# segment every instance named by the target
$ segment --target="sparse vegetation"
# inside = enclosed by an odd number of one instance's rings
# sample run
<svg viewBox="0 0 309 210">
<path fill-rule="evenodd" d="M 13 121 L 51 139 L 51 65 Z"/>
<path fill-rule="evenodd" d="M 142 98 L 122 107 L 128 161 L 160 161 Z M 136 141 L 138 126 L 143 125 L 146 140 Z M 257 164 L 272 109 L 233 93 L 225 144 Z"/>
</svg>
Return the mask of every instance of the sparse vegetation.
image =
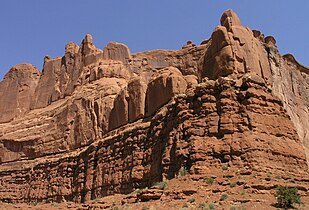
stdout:
<svg viewBox="0 0 309 210">
<path fill-rule="evenodd" d="M 278 175 L 279 176 L 275 176 L 276 181 L 277 180 L 280 180 L 282 177 Z"/>
<path fill-rule="evenodd" d="M 145 206 L 144 207 L 143 205 L 142 210 L 149 210 L 149 208 Z"/>
<path fill-rule="evenodd" d="M 222 165 L 222 170 L 228 170 L 228 167 L 224 165 L 223 167 Z"/>
<path fill-rule="evenodd" d="M 51 206 L 56 207 L 60 206 L 59 205 L 59 203 L 52 203 Z"/>
<path fill-rule="evenodd" d="M 203 179 L 205 180 L 207 184 L 212 185 L 214 184 L 215 180 L 214 178 L 205 178 L 207 179 Z"/>
<path fill-rule="evenodd" d="M 158 186 L 161 188 L 159 189 L 165 190 L 167 188 L 168 184 L 168 182 L 167 181 L 163 181 L 161 182 L 157 182 L 152 185 L 154 186 Z"/>
<path fill-rule="evenodd" d="M 294 178 L 289 178 L 291 179 L 287 179 L 287 182 L 294 183 L 295 182 Z"/>
<path fill-rule="evenodd" d="M 189 197 L 188 202 L 192 203 L 195 202 L 195 198 L 190 198 Z"/>
<path fill-rule="evenodd" d="M 231 188 L 232 188 L 236 186 L 236 182 L 230 182 L 230 184 L 229 184 Z"/>
<path fill-rule="evenodd" d="M 267 172 L 267 177 L 270 178 L 272 177 L 272 173 L 271 172 Z"/>
<path fill-rule="evenodd" d="M 188 203 L 186 203 L 181 207 L 184 208 L 189 208 L 189 207 Z"/>
<path fill-rule="evenodd" d="M 205 210 L 214 210 L 215 209 L 215 205 L 214 204 L 210 204 L 203 203 L 199 204 L 199 205 L 198 209 Z"/>
<path fill-rule="evenodd" d="M 144 189 L 137 189 L 132 193 L 136 194 L 140 194 L 143 190 Z"/>
<path fill-rule="evenodd" d="M 242 206 L 232 206 L 231 205 L 230 210 L 246 210 L 246 208 Z"/>
<path fill-rule="evenodd" d="M 294 203 L 301 204 L 301 197 L 298 193 L 298 189 L 296 188 L 290 188 L 282 186 L 279 186 L 276 191 L 275 196 L 277 199 L 277 205 L 280 207 L 285 209 L 292 208 Z"/>
<path fill-rule="evenodd" d="M 220 201 L 223 201 L 227 199 L 228 198 L 228 194 L 224 193 L 223 193 L 220 198 Z"/>
<path fill-rule="evenodd" d="M 184 176 L 188 174 L 188 171 L 183 167 L 179 170 L 178 175 L 180 176 Z"/>
<path fill-rule="evenodd" d="M 241 196 L 245 196 L 245 191 L 241 191 L 240 194 Z"/>
</svg>

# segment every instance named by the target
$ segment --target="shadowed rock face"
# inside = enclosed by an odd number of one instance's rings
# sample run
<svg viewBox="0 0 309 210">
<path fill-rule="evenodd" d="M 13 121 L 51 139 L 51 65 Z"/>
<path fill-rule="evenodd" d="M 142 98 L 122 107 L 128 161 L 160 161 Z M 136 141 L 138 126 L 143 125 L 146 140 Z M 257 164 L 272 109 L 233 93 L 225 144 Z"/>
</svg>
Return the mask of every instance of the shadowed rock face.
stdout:
<svg viewBox="0 0 309 210">
<path fill-rule="evenodd" d="M 65 56 L 52 59 L 45 56 L 42 74 L 31 65 L 23 64 L 13 67 L 0 83 L 0 200 L 8 202 L 57 201 L 69 200 L 80 202 L 116 193 L 130 193 L 133 189 L 149 186 L 154 182 L 174 178 L 182 167 L 192 174 L 210 177 L 221 172 L 222 166 L 229 165 L 232 174 L 240 173 L 239 169 L 264 173 L 269 172 L 297 180 L 302 186 L 308 187 L 308 169 L 306 161 L 306 152 L 309 148 L 307 128 L 309 124 L 308 107 L 309 100 L 308 85 L 308 77 L 309 69 L 299 64 L 291 55 L 283 56 L 279 55 L 274 37 L 264 37 L 261 33 L 242 26 L 238 16 L 231 10 L 227 10 L 221 17 L 221 25 L 215 29 L 210 39 L 197 46 L 190 42 L 180 50 L 158 50 L 132 54 L 126 45 L 113 42 L 108 44 L 103 51 L 94 46 L 91 35 L 86 35 L 80 46 L 70 42 L 65 48 Z M 258 177 L 255 182 L 264 184 Z"/>
</svg>

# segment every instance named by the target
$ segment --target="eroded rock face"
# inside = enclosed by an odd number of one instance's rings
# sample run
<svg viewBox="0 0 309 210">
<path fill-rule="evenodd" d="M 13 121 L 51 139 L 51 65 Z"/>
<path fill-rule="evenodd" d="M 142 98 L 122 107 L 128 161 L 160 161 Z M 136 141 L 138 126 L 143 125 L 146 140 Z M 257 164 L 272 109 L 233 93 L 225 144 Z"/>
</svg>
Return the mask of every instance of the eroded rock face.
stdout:
<svg viewBox="0 0 309 210">
<path fill-rule="evenodd" d="M 267 53 L 258 39 L 254 37 L 253 32 L 248 28 L 242 26 L 238 17 L 232 10 L 228 10 L 221 16 L 221 25 L 216 28 L 211 37 L 211 44 L 206 52 L 203 65 L 202 77 L 207 77 L 214 80 L 220 76 L 226 76 L 230 75 L 236 78 L 246 73 L 258 75 L 264 79 L 269 84 L 271 85 L 272 77 L 268 62 Z"/>
<path fill-rule="evenodd" d="M 308 130 L 309 122 L 309 68 L 306 67 L 299 64 L 292 55 L 288 54 L 281 57 L 273 41 L 267 45 L 269 53 L 269 57 L 270 65 L 273 75 L 273 94 L 280 98 L 296 129 L 301 140 L 302 140 L 306 152 L 307 158 L 308 163 L 309 161 L 309 134 Z"/>
<path fill-rule="evenodd" d="M 5 75 L 3 81 L 0 82 L 0 123 L 6 122 L 10 121 L 16 117 L 22 116 L 30 110 L 30 105 L 34 96 L 35 89 L 39 81 L 40 75 L 41 74 L 39 70 L 30 64 L 20 64 L 11 68 L 9 72 Z"/>
<path fill-rule="evenodd" d="M 235 86 L 235 81 L 228 79 L 222 79 L 215 81 L 205 81 L 181 96 L 175 98 L 148 121 L 139 121 L 112 131 L 109 135 L 100 138 L 89 146 L 83 149 L 64 154 L 48 156 L 31 161 L 18 161 L 0 164 L 0 199 L 7 202 L 52 201 L 69 201 L 82 202 L 99 197 L 117 193 L 128 193 L 137 188 L 143 188 L 164 178 L 173 179 L 181 168 L 185 168 L 192 174 L 208 177 L 214 174 L 222 173 L 222 167 L 229 167 L 229 174 L 236 174 L 243 170 L 248 174 L 256 173 L 260 174 L 270 172 L 275 175 L 287 178 L 293 177 L 297 180 L 302 180 L 302 188 L 307 186 L 306 180 L 308 176 L 305 154 L 300 141 L 291 121 L 282 106 L 281 101 L 271 95 L 267 87 L 244 80 L 240 87 Z M 257 177 L 255 183 L 260 183 L 263 187 L 263 181 Z M 75 116 L 74 121 L 78 121 Z"/>
<path fill-rule="evenodd" d="M 80 85 L 79 79 L 85 67 L 96 62 L 101 59 L 103 54 L 102 50 L 96 48 L 92 42 L 92 36 L 87 34 L 79 47 L 73 43 L 69 43 L 65 48 L 65 57 L 59 57 L 54 59 L 46 58 L 44 60 L 43 72 L 36 90 L 36 97 L 33 103 L 34 104 L 33 109 L 45 107 L 49 105 L 53 102 L 72 94 L 76 87 Z"/>
<path fill-rule="evenodd" d="M 128 64 L 131 60 L 131 54 L 129 48 L 125 45 L 120 43 L 114 42 L 110 42 L 104 49 L 103 54 L 103 58 L 107 60 L 109 59 L 114 60 L 118 60 L 124 63 L 124 64 Z"/>
<path fill-rule="evenodd" d="M 130 81 L 128 85 L 128 99 L 129 97 L 128 105 L 128 110 L 129 108 L 128 114 L 129 114 L 128 118 L 130 122 L 132 122 L 145 116 L 145 100 L 146 96 L 147 86 L 143 78 L 141 77 L 136 77 L 131 80 Z"/>
<path fill-rule="evenodd" d="M 309 143 L 307 128 L 309 124 L 308 107 L 309 100 L 308 85 L 308 68 L 300 65 L 291 55 L 281 56 L 278 52 L 275 39 L 242 26 L 238 16 L 229 9 L 221 17 L 221 25 L 215 29 L 210 39 L 197 46 L 189 42 L 181 50 L 160 50 L 131 54 L 129 48 L 123 44 L 113 42 L 108 44 L 103 51 L 94 46 L 91 35 L 86 35 L 80 46 L 73 43 L 66 44 L 64 56 L 52 59 L 46 55 L 42 74 L 31 65 L 18 65 L 12 68 L 0 85 L 0 200 L 7 202 L 29 202 L 70 201 L 82 202 L 99 197 L 117 193 L 128 193 L 137 188 L 143 188 L 151 185 L 155 182 L 176 177 L 180 169 L 186 169 L 193 175 L 207 177 L 222 173 L 222 167 L 228 167 L 233 176 L 256 173 L 271 173 L 282 177 L 286 180 L 293 179 L 305 189 L 309 189 L 307 163 Z M 265 182 L 258 176 L 255 181 L 263 187 Z"/>
<path fill-rule="evenodd" d="M 146 111 L 147 115 L 151 115 L 170 100 L 175 95 L 184 93 L 187 88 L 187 84 L 181 73 L 178 69 L 173 67 L 169 67 L 160 71 L 156 74 L 154 75 L 153 79 L 149 82 L 147 92 L 146 99 L 147 103 L 147 107 Z"/>
</svg>

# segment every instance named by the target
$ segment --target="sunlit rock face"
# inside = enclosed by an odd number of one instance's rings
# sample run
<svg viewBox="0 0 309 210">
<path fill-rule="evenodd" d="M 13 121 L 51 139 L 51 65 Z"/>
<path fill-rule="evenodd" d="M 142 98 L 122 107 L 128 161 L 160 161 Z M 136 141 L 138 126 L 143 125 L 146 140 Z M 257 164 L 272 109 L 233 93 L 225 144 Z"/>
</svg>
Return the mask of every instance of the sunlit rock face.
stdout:
<svg viewBox="0 0 309 210">
<path fill-rule="evenodd" d="M 22 64 L 14 66 L 0 83 L 0 200 L 6 202 L 31 202 L 70 201 L 81 202 L 116 193 L 129 193 L 138 188 L 150 187 L 154 182 L 176 178 L 180 169 L 185 169 L 193 176 L 214 177 L 222 175 L 222 166 L 228 166 L 231 176 L 270 172 L 282 177 L 286 180 L 291 179 L 304 190 L 309 189 L 308 180 L 308 169 L 306 156 L 309 146 L 307 129 L 309 125 L 308 107 L 309 103 L 308 78 L 309 69 L 299 64 L 292 55 L 281 56 L 278 51 L 274 37 L 266 37 L 258 31 L 242 26 L 238 16 L 230 9 L 223 13 L 220 21 L 221 25 L 215 28 L 210 38 L 197 46 L 189 41 L 179 50 L 157 50 L 132 54 L 127 46 L 121 43 L 111 42 L 102 50 L 94 46 L 92 36 L 87 34 L 80 45 L 71 42 L 65 46 L 65 56 L 55 58 L 45 57 L 42 73 L 30 64 Z M 266 190 L 272 188 L 259 176 L 251 177 L 246 185 L 250 188 L 257 183 L 262 183 L 256 188 Z"/>
</svg>

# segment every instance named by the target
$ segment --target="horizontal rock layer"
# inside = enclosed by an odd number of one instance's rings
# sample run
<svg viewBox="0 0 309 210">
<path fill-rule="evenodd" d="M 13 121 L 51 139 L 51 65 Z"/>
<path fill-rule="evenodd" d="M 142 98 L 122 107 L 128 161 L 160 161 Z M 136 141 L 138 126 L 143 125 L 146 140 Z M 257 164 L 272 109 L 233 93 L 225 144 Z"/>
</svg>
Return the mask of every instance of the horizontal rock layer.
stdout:
<svg viewBox="0 0 309 210">
<path fill-rule="evenodd" d="M 65 46 L 65 56 L 52 59 L 46 56 L 42 73 L 30 64 L 22 64 L 14 66 L 0 83 L 0 200 L 8 202 L 41 202 L 70 200 L 80 202 L 115 193 L 128 193 L 134 189 L 149 186 L 156 181 L 174 178 L 180 169 L 186 169 L 192 174 L 212 174 L 227 166 L 236 172 L 242 169 L 249 171 L 269 172 L 291 178 L 304 181 L 304 185 L 308 185 L 308 168 L 306 160 L 309 156 L 308 121 L 308 77 L 309 69 L 299 64 L 291 55 L 281 56 L 278 52 L 275 39 L 271 37 L 264 37 L 261 33 L 242 26 L 240 20 L 233 11 L 229 10 L 222 15 L 221 25 L 215 29 L 210 39 L 196 45 L 189 41 L 179 50 L 160 50 L 131 54 L 129 48 L 123 44 L 111 42 L 102 51 L 94 46 L 91 35 L 86 35 L 80 46 L 72 42 Z"/>
<path fill-rule="evenodd" d="M 284 110 L 280 101 L 272 96 L 265 87 L 249 82 L 245 82 L 237 88 L 232 80 L 218 80 L 203 83 L 181 95 L 174 98 L 149 120 L 136 122 L 113 131 L 85 148 L 68 153 L 48 156 L 29 161 L 15 161 L 11 163 L 5 163 L 0 166 L 0 177 L 1 183 L 0 200 L 10 202 L 27 202 L 58 201 L 71 200 L 80 202 L 115 193 L 127 193 L 136 188 L 143 188 L 165 178 L 170 179 L 175 177 L 181 168 L 185 168 L 193 174 L 210 174 L 220 171 L 222 167 L 226 166 L 235 171 L 240 169 L 253 172 L 270 172 L 285 177 L 292 177 L 299 180 L 308 180 L 308 175 L 305 154 L 292 123 Z"/>
</svg>

